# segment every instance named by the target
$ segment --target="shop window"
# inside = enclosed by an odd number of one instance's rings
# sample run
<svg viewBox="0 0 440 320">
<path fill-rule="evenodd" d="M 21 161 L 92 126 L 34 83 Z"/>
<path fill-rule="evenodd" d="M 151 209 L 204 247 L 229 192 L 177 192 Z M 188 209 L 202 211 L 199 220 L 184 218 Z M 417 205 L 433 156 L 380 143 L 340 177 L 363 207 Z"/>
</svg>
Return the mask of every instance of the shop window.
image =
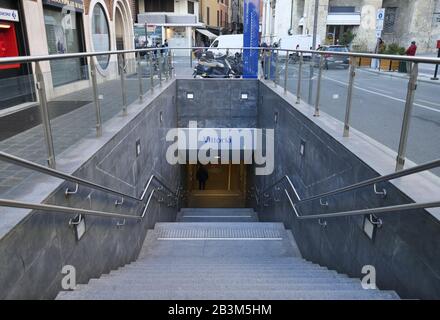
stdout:
<svg viewBox="0 0 440 320">
<path fill-rule="evenodd" d="M 95 6 L 93 10 L 92 23 L 92 38 L 93 48 L 95 52 L 110 51 L 110 33 L 108 21 L 102 5 L 98 3 Z M 99 64 L 102 69 L 107 69 L 109 62 L 109 56 L 98 56 L 97 60 Z"/>
<path fill-rule="evenodd" d="M 389 7 L 385 9 L 384 26 L 383 32 L 386 33 L 392 33 L 394 32 L 394 28 L 397 12 L 397 7 Z"/>
<path fill-rule="evenodd" d="M 174 12 L 174 0 L 145 0 L 144 2 L 145 12 Z"/>
<path fill-rule="evenodd" d="M 84 51 L 81 14 L 73 11 L 67 11 L 54 7 L 48 7 L 44 6 L 44 18 L 49 54 L 59 54 L 76 53 Z M 54 86 L 58 86 L 67 84 L 76 81 L 87 79 L 87 73 L 84 64 L 84 59 L 69 59 L 55 60 L 50 62 L 51 68 L 52 81 Z"/>
<path fill-rule="evenodd" d="M 190 1 L 188 1 L 188 14 L 194 14 L 195 12 L 194 6 L 194 2 Z"/>
</svg>

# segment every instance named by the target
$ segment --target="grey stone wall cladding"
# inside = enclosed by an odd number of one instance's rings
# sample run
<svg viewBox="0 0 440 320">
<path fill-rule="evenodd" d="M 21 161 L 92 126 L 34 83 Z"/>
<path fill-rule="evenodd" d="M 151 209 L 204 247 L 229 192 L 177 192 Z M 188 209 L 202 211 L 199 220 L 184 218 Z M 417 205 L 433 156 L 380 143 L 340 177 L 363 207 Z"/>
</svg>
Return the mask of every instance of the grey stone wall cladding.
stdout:
<svg viewBox="0 0 440 320">
<path fill-rule="evenodd" d="M 61 289 L 62 269 L 63 265 L 72 265 L 76 267 L 78 283 L 87 283 L 90 278 L 96 278 L 136 259 L 148 229 L 153 227 L 156 222 L 174 221 L 177 213 L 175 208 L 169 208 L 154 201 L 148 215 L 141 223 L 127 220 L 125 226 L 117 227 L 118 219 L 112 219 L 89 216 L 85 217 L 87 230 L 81 241 L 77 241 L 73 230 L 68 224 L 71 215 L 39 213 L 35 212 L 29 215 L 0 241 L 0 299 L 53 299 Z M 177 90 L 174 83 L 148 106 L 115 136 L 75 173 L 75 175 L 138 197 L 150 175 L 154 173 L 160 177 L 172 187 L 176 189 L 180 172 L 178 166 L 170 167 L 164 159 L 166 150 L 165 135 L 167 128 L 176 127 L 177 117 L 173 99 Z M 48 197 L 46 203 L 135 215 L 139 215 L 143 208 L 134 201 L 125 200 L 123 206 L 115 207 L 116 197 L 80 186 L 79 193 L 66 199 L 64 192 L 66 187 L 74 187 L 73 183 L 65 183 Z M 135 150 L 135 141 L 141 139 L 141 155 L 136 159 Z M 159 120 L 161 110 L 164 116 L 161 124 Z M 91 202 L 86 198 L 91 195 Z"/>
<path fill-rule="evenodd" d="M 218 79 L 197 79 L 193 80 L 177 80 L 177 99 L 178 121 L 179 127 L 188 127 L 188 121 L 197 121 L 199 127 L 251 128 L 256 127 L 257 112 L 258 80 Z M 241 93 L 248 93 L 248 100 L 241 100 Z M 190 93 L 194 93 L 194 100 L 189 100 L 185 94 Z"/>
<path fill-rule="evenodd" d="M 328 219 L 326 228 L 321 227 L 316 220 L 307 221 L 295 219 L 283 193 L 279 193 L 280 202 L 269 202 L 269 207 L 259 208 L 260 221 L 282 221 L 293 233 L 304 258 L 353 277 L 362 277 L 361 271 L 362 266 L 370 264 L 376 266 L 378 287 L 382 289 L 393 289 L 403 298 L 440 299 L 440 294 L 440 222 L 424 210 L 414 210 L 410 212 L 378 215 L 385 223 L 377 232 L 373 242 L 362 232 L 363 217 L 352 217 Z M 285 174 L 291 177 L 301 197 L 310 196 L 377 176 L 374 171 L 313 123 L 302 115 L 264 84 L 260 82 L 260 97 L 263 97 L 263 103 L 259 105 L 258 127 L 275 128 L 275 170 L 271 176 L 253 178 L 260 190 Z M 326 213 L 413 202 L 389 182 L 378 185 L 386 188 L 388 195 L 385 199 L 374 194 L 372 186 L 326 199 L 330 203 L 329 207 L 321 207 L 318 201 L 307 203 L 300 207 L 302 214 Z M 301 140 L 306 141 L 305 157 L 301 157 L 299 153 Z M 278 122 L 275 126 L 273 121 L 275 112 L 279 113 Z"/>
</svg>

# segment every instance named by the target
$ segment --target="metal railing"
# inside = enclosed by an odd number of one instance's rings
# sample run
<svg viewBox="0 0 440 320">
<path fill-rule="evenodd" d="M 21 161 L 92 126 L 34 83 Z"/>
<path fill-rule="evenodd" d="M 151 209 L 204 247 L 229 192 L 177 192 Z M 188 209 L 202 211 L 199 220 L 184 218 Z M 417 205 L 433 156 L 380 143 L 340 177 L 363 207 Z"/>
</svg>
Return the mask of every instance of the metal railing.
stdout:
<svg viewBox="0 0 440 320">
<path fill-rule="evenodd" d="M 276 181 L 264 189 L 261 193 L 256 196 L 257 200 L 261 195 L 266 199 L 270 198 L 268 191 L 282 183 L 284 180 L 287 181 L 289 188 L 293 191 L 297 201 L 295 202 L 287 189 L 284 187 L 284 192 L 295 214 L 296 218 L 304 220 L 342 217 L 346 216 L 367 215 L 372 215 L 380 213 L 388 213 L 398 211 L 406 211 L 416 209 L 423 209 L 440 207 L 440 200 L 431 202 L 406 204 L 382 207 L 330 213 L 307 215 L 302 215 L 298 207 L 305 203 L 310 202 L 315 200 L 319 200 L 321 206 L 329 206 L 328 201 L 322 200 L 346 192 L 357 190 L 363 187 L 373 185 L 373 192 L 379 195 L 386 196 L 386 188 L 381 191 L 377 191 L 377 184 L 381 182 L 385 182 L 435 168 L 440 167 L 440 159 L 386 175 L 380 176 L 366 180 L 344 187 L 305 198 L 301 198 L 296 188 L 290 178 L 286 175 Z"/>
<path fill-rule="evenodd" d="M 142 78 L 141 63 L 147 54 L 150 71 L 150 92 L 154 92 L 154 76 L 158 75 L 159 87 L 163 82 L 162 72 L 167 80 L 174 76 L 174 53 L 178 51 L 189 51 L 190 62 L 189 67 L 193 67 L 193 54 L 195 50 L 206 50 L 210 48 L 202 47 L 188 47 L 186 48 L 150 48 L 131 50 L 64 54 L 22 57 L 0 58 L 0 64 L 34 63 L 37 93 L 39 102 L 46 149 L 47 149 L 47 162 L 49 167 L 55 169 L 56 163 L 53 134 L 49 117 L 45 80 L 41 66 L 41 62 L 77 58 L 88 59 L 89 63 L 93 102 L 95 110 L 97 136 L 102 135 L 101 105 L 97 77 L 98 70 L 95 57 L 115 55 L 119 57 L 119 71 L 122 90 L 122 103 L 121 110 L 123 115 L 127 114 L 128 106 L 126 91 L 125 67 L 124 62 L 127 55 L 135 56 L 137 68 L 138 94 L 140 103 L 144 100 L 145 93 Z M 408 84 L 404 113 L 402 122 L 396 162 L 396 171 L 404 169 L 411 116 L 414 103 L 414 95 L 417 88 L 418 70 L 418 63 L 440 64 L 440 58 L 359 53 L 351 52 L 341 52 L 309 50 L 290 50 L 268 47 L 264 48 L 258 47 L 239 47 L 237 48 L 224 48 L 223 50 L 234 50 L 241 53 L 254 50 L 258 50 L 263 59 L 267 53 L 277 53 L 274 59 L 276 74 L 271 76 L 271 68 L 268 68 L 268 80 L 272 79 L 276 87 L 280 84 L 278 75 L 280 59 L 280 53 L 284 53 L 286 58 L 285 63 L 288 67 L 288 58 L 293 55 L 298 57 L 298 79 L 296 91 L 296 104 L 301 102 L 302 70 L 304 63 L 304 54 L 321 56 L 318 65 L 319 69 L 317 80 L 316 97 L 314 105 L 314 116 L 320 116 L 320 97 L 323 62 L 323 56 L 337 56 L 355 58 L 389 59 L 408 62 L 413 64 Z M 352 99 L 357 65 L 355 59 L 351 59 L 347 93 L 346 107 L 343 130 L 343 136 L 348 138 L 350 130 L 350 118 L 352 106 Z M 284 93 L 287 94 L 289 68 L 285 67 L 284 84 Z M 154 56 L 158 61 L 158 70 L 155 74 L 152 61 Z M 218 50 L 212 47 L 213 51 Z"/>
<path fill-rule="evenodd" d="M 167 196 L 172 197 L 176 199 L 176 206 L 179 206 L 179 186 L 176 193 L 155 175 L 151 175 L 139 198 L 118 191 L 95 183 L 78 177 L 73 176 L 51 168 L 46 167 L 30 161 L 0 151 L 0 161 L 4 161 L 25 168 L 67 181 L 72 182 L 76 184 L 75 190 L 66 189 L 65 192 L 66 197 L 77 194 L 79 190 L 79 184 L 90 188 L 121 197 L 122 198 L 115 201 L 115 207 L 124 204 L 124 199 L 129 199 L 139 203 L 143 203 L 146 195 L 152 184 L 153 180 L 157 181 L 161 185 L 152 190 L 140 216 L 127 215 L 79 208 L 42 204 L 35 204 L 26 202 L 3 199 L 0 199 L 0 207 L 7 207 L 46 211 L 49 212 L 74 214 L 91 215 L 111 218 L 134 219 L 143 219 L 148 211 L 151 200 L 156 191 L 167 190 Z M 159 203 L 164 201 L 159 199 Z"/>
</svg>

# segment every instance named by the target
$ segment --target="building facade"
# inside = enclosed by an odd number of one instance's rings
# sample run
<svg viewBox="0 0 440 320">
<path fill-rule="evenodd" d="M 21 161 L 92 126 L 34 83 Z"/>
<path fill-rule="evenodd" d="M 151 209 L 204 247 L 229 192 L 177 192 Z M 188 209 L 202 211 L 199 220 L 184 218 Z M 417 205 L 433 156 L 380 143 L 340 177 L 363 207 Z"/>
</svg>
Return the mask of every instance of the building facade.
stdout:
<svg viewBox="0 0 440 320">
<path fill-rule="evenodd" d="M 244 1 L 242 0 L 230 0 L 230 13 L 231 33 L 237 34 L 241 34 L 243 33 L 243 29 L 244 7 Z"/>
<path fill-rule="evenodd" d="M 198 0 L 190 0 L 184 1 L 180 0 L 137 0 L 139 12 L 135 28 L 136 38 L 145 37 L 147 46 L 162 45 L 166 39 L 169 46 L 186 48 L 194 46 L 196 37 L 196 30 L 203 27 L 203 24 L 199 22 L 200 8 Z M 174 54 L 182 56 L 191 54 L 188 50 L 177 50 Z"/>
<path fill-rule="evenodd" d="M 214 33 L 218 35 L 230 32 L 231 12 L 231 0 L 200 0 L 200 22 L 202 22 L 209 31 Z"/>
<path fill-rule="evenodd" d="M 133 2 L 129 0 L 23 0 L 17 1 L 1 0 L 0 5 L 1 14 L 0 25 L 6 28 L 0 28 L 0 45 L 6 50 L 2 50 L 3 57 L 29 55 L 45 55 L 113 50 L 120 49 L 133 49 Z M 59 61 L 41 62 L 41 68 L 45 77 L 46 92 L 49 99 L 83 88 L 90 87 L 89 67 L 87 59 L 71 59 Z M 10 90 L 2 95 L 5 101 L 3 108 L 36 102 L 33 65 L 21 65 L 3 66 L 0 70 L 0 81 L 9 84 L 0 86 L 4 90 Z M 117 76 L 117 56 L 106 57 L 96 58 L 98 71 L 103 79 Z M 11 13 L 11 17 L 7 18 L 6 13 Z"/>
<path fill-rule="evenodd" d="M 318 10 L 318 29 L 317 33 L 322 43 L 333 44 L 340 43 L 349 32 L 355 35 L 353 43 L 359 50 L 373 51 L 377 41 L 376 24 L 376 17 L 378 9 L 385 8 L 385 18 L 384 29 L 380 36 L 388 43 L 395 43 L 405 47 L 413 40 L 417 41 L 419 48 L 419 52 L 431 51 L 435 49 L 436 40 L 440 38 L 440 0 L 320 0 Z M 264 0 L 263 17 L 263 39 L 272 43 L 281 37 L 296 34 L 313 34 L 315 0 Z"/>
</svg>

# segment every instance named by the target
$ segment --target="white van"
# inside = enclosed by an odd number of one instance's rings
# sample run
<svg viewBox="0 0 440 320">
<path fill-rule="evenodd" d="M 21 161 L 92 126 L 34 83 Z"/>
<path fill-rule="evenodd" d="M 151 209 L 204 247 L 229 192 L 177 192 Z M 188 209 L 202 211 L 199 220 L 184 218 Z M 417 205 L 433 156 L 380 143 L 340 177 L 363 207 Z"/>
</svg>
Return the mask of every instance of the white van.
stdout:
<svg viewBox="0 0 440 320">
<path fill-rule="evenodd" d="M 233 55 L 240 52 L 243 47 L 243 34 L 238 34 L 234 35 L 222 35 L 216 38 L 212 43 L 209 49 L 209 51 L 213 52 L 215 56 L 219 56 L 224 55 L 228 53 L 228 55 Z M 236 48 L 229 50 L 227 52 L 227 48 Z"/>
<path fill-rule="evenodd" d="M 296 50 L 297 46 L 299 45 L 298 49 L 301 50 L 309 50 L 312 48 L 313 44 L 313 36 L 311 35 L 290 35 L 292 36 L 287 36 L 279 38 L 280 49 L 291 50 Z M 320 47 L 320 38 L 321 37 L 317 36 L 316 41 L 316 48 L 313 48 L 315 51 L 319 45 Z M 280 52 L 280 56 L 284 56 L 287 52 Z M 304 53 L 305 58 L 306 57 L 312 55 L 308 53 Z"/>
</svg>

